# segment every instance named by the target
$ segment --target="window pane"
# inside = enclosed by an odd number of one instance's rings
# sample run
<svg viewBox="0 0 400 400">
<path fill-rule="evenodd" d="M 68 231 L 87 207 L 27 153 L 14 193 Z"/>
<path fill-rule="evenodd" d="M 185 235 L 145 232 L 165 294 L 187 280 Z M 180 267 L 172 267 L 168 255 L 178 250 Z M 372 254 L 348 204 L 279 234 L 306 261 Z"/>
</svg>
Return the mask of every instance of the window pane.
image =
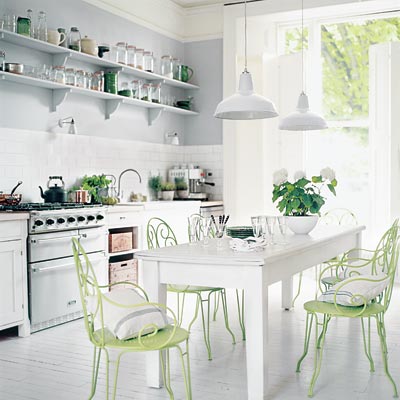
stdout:
<svg viewBox="0 0 400 400">
<path fill-rule="evenodd" d="M 335 120 L 368 119 L 369 95 L 369 47 L 374 44 L 400 40 L 400 18 L 390 18 L 385 19 L 368 20 L 360 22 L 349 22 L 325 25 L 321 25 L 321 40 L 323 64 L 323 108 L 326 118 Z"/>
<path fill-rule="evenodd" d="M 285 30 L 285 49 L 284 54 L 290 54 L 295 53 L 301 51 L 301 39 L 302 37 L 301 27 L 296 27 L 290 28 Z M 308 48 L 308 28 L 304 26 L 304 35 L 303 42 L 305 51 Z"/>
</svg>

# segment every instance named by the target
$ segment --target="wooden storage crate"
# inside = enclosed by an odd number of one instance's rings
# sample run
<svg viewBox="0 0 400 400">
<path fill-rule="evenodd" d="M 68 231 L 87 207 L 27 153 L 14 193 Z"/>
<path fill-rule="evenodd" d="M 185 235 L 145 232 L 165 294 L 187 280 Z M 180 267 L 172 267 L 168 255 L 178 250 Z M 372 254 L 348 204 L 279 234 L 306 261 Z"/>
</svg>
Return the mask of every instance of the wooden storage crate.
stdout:
<svg viewBox="0 0 400 400">
<path fill-rule="evenodd" d="M 131 259 L 125 261 L 113 262 L 109 264 L 109 280 L 110 284 L 117 282 L 127 281 L 132 282 L 137 284 L 138 280 L 138 260 Z M 123 288 L 127 287 L 128 288 L 134 288 L 130 285 L 118 285 L 114 287 L 111 287 L 111 290 Z"/>
<path fill-rule="evenodd" d="M 114 233 L 110 233 L 109 236 L 109 252 L 112 253 L 125 251 L 132 250 L 133 248 L 133 233 L 134 232 L 130 231 L 128 232 Z"/>
</svg>

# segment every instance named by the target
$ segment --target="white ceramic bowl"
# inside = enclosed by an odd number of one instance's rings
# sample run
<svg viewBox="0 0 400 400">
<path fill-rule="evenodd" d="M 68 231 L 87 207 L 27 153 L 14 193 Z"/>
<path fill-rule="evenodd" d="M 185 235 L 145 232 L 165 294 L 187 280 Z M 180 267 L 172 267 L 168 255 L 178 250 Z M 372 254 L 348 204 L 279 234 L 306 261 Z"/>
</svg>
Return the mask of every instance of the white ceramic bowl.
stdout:
<svg viewBox="0 0 400 400">
<path fill-rule="evenodd" d="M 316 225 L 318 221 L 318 215 L 312 215 L 310 216 L 288 216 L 287 219 L 287 223 L 289 228 L 293 233 L 298 234 L 307 234 L 311 232 L 314 228 Z"/>
</svg>

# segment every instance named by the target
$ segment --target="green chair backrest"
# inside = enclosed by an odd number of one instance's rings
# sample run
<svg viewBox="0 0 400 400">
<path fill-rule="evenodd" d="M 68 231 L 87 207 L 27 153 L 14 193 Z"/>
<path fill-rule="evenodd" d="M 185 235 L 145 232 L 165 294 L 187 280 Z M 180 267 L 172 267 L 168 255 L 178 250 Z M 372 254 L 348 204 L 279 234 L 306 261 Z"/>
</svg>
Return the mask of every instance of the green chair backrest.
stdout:
<svg viewBox="0 0 400 400">
<path fill-rule="evenodd" d="M 176 237 L 171 227 L 163 220 L 157 217 L 153 217 L 148 221 L 146 231 L 148 249 L 153 249 L 162 247 L 173 246 L 178 244 Z"/>
<path fill-rule="evenodd" d="M 321 223 L 327 225 L 348 226 L 357 225 L 358 223 L 356 216 L 353 212 L 345 208 L 337 208 L 330 210 L 323 214 L 320 220 Z"/>
</svg>

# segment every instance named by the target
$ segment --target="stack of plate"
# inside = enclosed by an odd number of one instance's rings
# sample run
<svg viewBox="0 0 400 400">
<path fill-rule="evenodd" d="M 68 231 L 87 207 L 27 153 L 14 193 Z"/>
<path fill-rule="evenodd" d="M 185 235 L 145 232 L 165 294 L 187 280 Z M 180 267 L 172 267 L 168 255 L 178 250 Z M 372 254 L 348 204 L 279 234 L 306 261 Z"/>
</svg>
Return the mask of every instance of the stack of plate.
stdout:
<svg viewBox="0 0 400 400">
<path fill-rule="evenodd" d="M 251 226 L 235 226 L 233 227 L 228 227 L 227 230 L 227 235 L 233 238 L 236 238 L 245 239 L 249 237 L 253 236 L 253 230 Z"/>
</svg>

